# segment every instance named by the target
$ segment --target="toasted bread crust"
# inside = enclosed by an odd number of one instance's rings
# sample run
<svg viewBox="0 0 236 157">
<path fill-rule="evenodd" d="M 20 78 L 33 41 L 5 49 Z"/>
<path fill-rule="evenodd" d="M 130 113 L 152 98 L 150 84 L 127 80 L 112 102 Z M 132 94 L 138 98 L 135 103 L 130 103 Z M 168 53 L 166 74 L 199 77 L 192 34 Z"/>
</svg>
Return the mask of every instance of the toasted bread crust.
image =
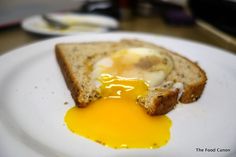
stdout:
<svg viewBox="0 0 236 157">
<path fill-rule="evenodd" d="M 191 85 L 187 85 L 189 86 L 185 87 L 183 94 L 180 98 L 179 101 L 182 103 L 190 103 L 195 101 L 199 99 L 201 96 L 206 83 L 207 82 L 202 81 L 197 85 L 198 84 Z"/>
<path fill-rule="evenodd" d="M 156 97 L 154 104 L 156 105 L 154 105 L 155 107 L 154 112 L 151 112 L 148 114 L 153 115 L 162 115 L 167 113 L 173 109 L 174 109 L 174 108 L 178 102 L 178 91 L 176 90 L 174 91 L 169 91 L 168 94 L 164 95 L 165 96 L 160 96 Z"/>
<path fill-rule="evenodd" d="M 201 96 L 205 86 L 207 82 L 207 77 L 205 72 L 202 68 L 198 66 L 198 64 L 193 62 L 187 58 L 178 54 L 174 52 L 170 52 L 188 61 L 190 65 L 191 64 L 195 67 L 200 71 L 200 74 L 202 79 L 197 83 L 185 85 L 184 91 L 183 92 L 180 98 L 179 97 L 179 102 L 184 103 L 184 104 L 193 102 L 198 100 Z"/>
<path fill-rule="evenodd" d="M 158 48 L 167 53 L 173 56 L 176 56 L 184 60 L 189 64 L 194 67 L 198 69 L 199 73 L 200 80 L 196 82 L 192 83 L 190 82 L 184 83 L 184 89 L 182 94 L 179 98 L 179 89 L 172 90 L 174 89 L 164 89 L 157 87 L 154 92 L 145 97 L 140 98 L 136 100 L 141 106 L 145 108 L 148 114 L 153 115 L 162 115 L 167 113 L 175 107 L 178 102 L 187 103 L 193 102 L 197 100 L 201 96 L 205 86 L 207 79 L 205 72 L 195 63 L 184 57 L 174 52 L 172 52 L 166 49 L 153 44 L 148 43 L 137 40 L 121 40 L 121 43 L 127 48 L 130 44 L 130 47 L 141 47 Z M 56 57 L 59 64 L 67 85 L 75 102 L 78 107 L 83 107 L 87 106 L 90 102 L 94 101 L 99 98 L 99 93 L 96 93 L 96 91 L 90 92 L 94 94 L 90 94 L 91 99 L 83 99 L 83 95 L 80 94 L 84 92 L 80 85 L 81 84 L 75 76 L 72 70 L 70 63 L 66 59 L 65 55 L 66 55 L 60 47 L 61 45 L 59 44 L 55 46 Z M 111 48 L 119 47 L 119 44 L 115 42 L 108 42 L 111 44 Z M 171 81 L 173 78 L 167 78 L 167 81 Z"/>
<path fill-rule="evenodd" d="M 178 90 L 172 90 L 156 89 L 155 93 L 155 96 L 151 96 L 150 98 L 146 97 L 141 97 L 138 99 L 138 103 L 145 108 L 148 114 L 153 115 L 162 115 L 167 113 L 170 111 L 175 108 L 175 107 L 178 102 Z M 149 104 L 154 104 L 151 106 L 147 104 Z"/>
<path fill-rule="evenodd" d="M 65 81 L 67 85 L 67 86 L 71 92 L 72 97 L 74 100 L 77 106 L 82 107 L 84 107 L 88 105 L 87 103 L 80 103 L 78 100 L 79 94 L 81 89 L 79 88 L 78 83 L 74 77 L 73 72 L 72 72 L 69 64 L 67 63 L 63 54 L 60 50 L 60 49 L 57 44 L 55 47 L 56 57 L 62 73 L 64 77 Z"/>
</svg>

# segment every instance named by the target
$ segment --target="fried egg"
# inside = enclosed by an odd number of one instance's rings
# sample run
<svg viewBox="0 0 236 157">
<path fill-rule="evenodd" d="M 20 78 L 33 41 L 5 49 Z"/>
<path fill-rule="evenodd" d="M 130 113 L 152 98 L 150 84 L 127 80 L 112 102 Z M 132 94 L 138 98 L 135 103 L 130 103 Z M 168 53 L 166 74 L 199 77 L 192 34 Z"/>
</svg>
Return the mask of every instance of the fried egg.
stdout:
<svg viewBox="0 0 236 157">
<path fill-rule="evenodd" d="M 137 97 L 148 95 L 148 90 L 162 83 L 173 68 L 173 63 L 170 57 L 161 53 L 159 51 L 147 48 L 130 48 L 115 52 L 111 55 L 98 60 L 94 65 L 91 75 L 92 80 L 102 98 L 91 103 L 88 107 L 84 108 L 72 107 L 74 108 L 69 109 L 65 116 L 65 122 L 70 130 L 74 133 L 92 140 L 109 147 L 116 148 L 158 148 L 164 145 L 169 141 L 170 137 L 171 120 L 166 116 L 149 116 L 142 107 L 137 104 Z"/>
</svg>

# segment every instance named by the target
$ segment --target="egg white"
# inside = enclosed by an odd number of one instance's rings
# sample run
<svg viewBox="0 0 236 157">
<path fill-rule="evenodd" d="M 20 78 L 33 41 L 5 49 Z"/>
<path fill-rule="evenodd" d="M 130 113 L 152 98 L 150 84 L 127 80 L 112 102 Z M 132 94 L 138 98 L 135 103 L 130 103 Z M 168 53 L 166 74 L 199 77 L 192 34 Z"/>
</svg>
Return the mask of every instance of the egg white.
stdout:
<svg viewBox="0 0 236 157">
<path fill-rule="evenodd" d="M 101 85 L 101 84 L 98 80 L 101 75 L 102 74 L 106 73 L 106 69 L 108 68 L 112 68 L 115 63 L 114 57 L 122 57 L 122 59 L 128 62 L 125 64 L 136 64 L 141 58 L 149 56 L 154 56 L 160 58 L 161 60 L 164 58 L 168 58 L 168 56 L 166 56 L 161 53 L 157 50 L 152 49 L 148 48 L 139 47 L 135 48 L 131 48 L 118 51 L 111 55 L 105 57 L 97 61 L 93 66 L 92 77 L 95 83 L 95 85 L 98 89 Z M 123 69 L 121 76 L 126 78 L 139 79 L 144 81 L 148 83 L 151 88 L 160 84 L 164 81 L 168 74 L 169 73 L 165 71 L 167 70 L 150 71 L 143 69 L 138 68 L 134 68 L 131 70 Z M 164 65 L 158 65 L 158 62 L 156 66 L 162 66 L 162 69 L 172 69 L 173 67 L 172 68 L 173 63 L 168 64 Z M 115 74 L 111 73 L 109 74 L 113 75 Z M 170 58 L 169 61 L 171 60 Z"/>
</svg>

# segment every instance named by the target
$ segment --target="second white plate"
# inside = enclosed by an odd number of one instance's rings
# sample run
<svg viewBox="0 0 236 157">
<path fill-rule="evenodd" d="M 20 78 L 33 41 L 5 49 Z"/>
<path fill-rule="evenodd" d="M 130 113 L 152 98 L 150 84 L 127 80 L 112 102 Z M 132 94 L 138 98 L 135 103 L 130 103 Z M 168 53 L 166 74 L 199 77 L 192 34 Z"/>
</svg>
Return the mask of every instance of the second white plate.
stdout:
<svg viewBox="0 0 236 157">
<path fill-rule="evenodd" d="M 115 19 L 111 17 L 100 15 L 90 14 L 86 14 L 66 13 L 51 13 L 50 16 L 59 21 L 63 22 L 67 24 L 71 24 L 74 26 L 67 28 L 69 29 L 56 29 L 52 27 L 50 27 L 40 15 L 36 15 L 25 19 L 26 20 L 23 20 L 21 25 L 24 30 L 34 33 L 46 35 L 71 35 L 85 33 L 97 33 L 109 31 L 109 29 L 117 29 L 119 26 L 119 22 Z M 96 27 L 91 26 L 87 25 L 83 25 L 83 23 L 89 23 L 93 25 L 96 25 Z"/>
</svg>

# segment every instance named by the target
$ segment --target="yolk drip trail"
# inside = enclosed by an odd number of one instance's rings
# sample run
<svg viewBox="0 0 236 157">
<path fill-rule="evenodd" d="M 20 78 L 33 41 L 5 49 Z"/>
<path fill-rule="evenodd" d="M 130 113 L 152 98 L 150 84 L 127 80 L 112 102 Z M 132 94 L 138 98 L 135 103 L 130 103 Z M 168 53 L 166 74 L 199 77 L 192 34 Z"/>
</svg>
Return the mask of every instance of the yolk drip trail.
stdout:
<svg viewBox="0 0 236 157">
<path fill-rule="evenodd" d="M 100 81 L 102 84 L 100 88 L 101 92 L 102 98 L 94 102 L 85 108 L 72 107 L 66 114 L 65 121 L 69 129 L 76 134 L 86 137 L 97 142 L 113 148 L 158 148 L 166 144 L 170 138 L 170 134 L 171 120 L 166 116 L 152 116 L 148 115 L 143 108 L 139 106 L 136 102 L 137 97 L 146 95 L 148 91 L 148 86 L 143 80 L 127 79 L 106 74 L 101 76 Z"/>
</svg>

